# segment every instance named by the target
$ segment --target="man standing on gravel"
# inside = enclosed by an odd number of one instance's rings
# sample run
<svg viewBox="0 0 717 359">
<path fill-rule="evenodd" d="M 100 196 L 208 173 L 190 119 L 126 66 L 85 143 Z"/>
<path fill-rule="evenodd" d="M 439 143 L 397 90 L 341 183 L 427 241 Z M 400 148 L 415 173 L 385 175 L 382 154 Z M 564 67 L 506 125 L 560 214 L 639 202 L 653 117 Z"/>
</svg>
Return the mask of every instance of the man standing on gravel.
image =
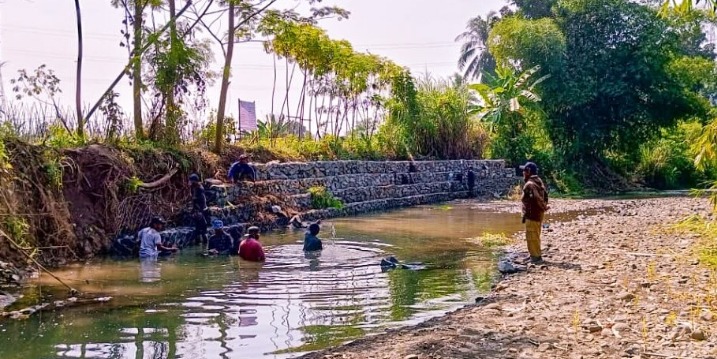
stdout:
<svg viewBox="0 0 717 359">
<path fill-rule="evenodd" d="M 522 203 L 523 221 L 526 227 L 526 239 L 531 262 L 536 263 L 542 263 L 541 243 L 541 231 L 544 214 L 548 209 L 548 194 L 547 189 L 538 174 L 538 168 L 536 164 L 532 162 L 528 162 L 519 168 L 523 171 L 525 183 L 523 188 Z"/>
</svg>

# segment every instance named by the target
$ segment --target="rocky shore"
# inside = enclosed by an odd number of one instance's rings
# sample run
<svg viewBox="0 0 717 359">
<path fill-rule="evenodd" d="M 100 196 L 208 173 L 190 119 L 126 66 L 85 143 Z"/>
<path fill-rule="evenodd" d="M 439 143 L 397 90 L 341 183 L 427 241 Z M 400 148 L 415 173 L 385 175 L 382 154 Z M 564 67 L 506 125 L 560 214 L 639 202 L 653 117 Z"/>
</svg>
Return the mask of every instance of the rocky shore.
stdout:
<svg viewBox="0 0 717 359">
<path fill-rule="evenodd" d="M 551 200 L 550 219 L 559 219 L 569 212 L 585 210 L 586 214 L 566 221 L 551 223 L 543 238 L 545 265 L 529 266 L 526 272 L 505 278 L 496 285 L 492 293 L 478 303 L 418 325 L 399 329 L 355 341 L 340 347 L 305 355 L 306 359 L 323 358 L 367 359 L 372 358 L 436 359 L 444 358 L 717 358 L 717 273 L 700 263 L 694 251 L 700 240 L 697 235 L 673 231 L 673 225 L 690 214 L 709 216 L 710 206 L 706 199 L 677 197 L 635 200 Z M 525 252 L 524 241 L 518 240 L 508 251 Z M 504 210 L 518 213 L 519 203 L 498 205 Z"/>
</svg>

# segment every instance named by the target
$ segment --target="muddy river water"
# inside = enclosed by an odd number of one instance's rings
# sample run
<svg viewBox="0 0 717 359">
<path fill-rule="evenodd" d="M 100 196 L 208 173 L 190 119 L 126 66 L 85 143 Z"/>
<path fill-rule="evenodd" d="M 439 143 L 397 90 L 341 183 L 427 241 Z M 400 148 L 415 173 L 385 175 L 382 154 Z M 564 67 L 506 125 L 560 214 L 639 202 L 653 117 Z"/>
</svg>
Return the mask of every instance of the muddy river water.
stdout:
<svg viewBox="0 0 717 359">
<path fill-rule="evenodd" d="M 59 358 L 284 358 L 327 347 L 388 328 L 418 322 L 472 302 L 476 296 L 488 291 L 495 272 L 495 254 L 467 240 L 487 232 L 511 235 L 522 228 L 517 214 L 495 212 L 458 204 L 419 207 L 325 222 L 322 234 L 325 250 L 319 255 L 305 255 L 302 251 L 303 232 L 273 233 L 262 237 L 268 258 L 265 264 L 248 263 L 234 258 L 204 258 L 193 248 L 156 264 L 143 265 L 137 260 L 102 260 L 63 269 L 56 274 L 83 292 L 113 297 L 111 302 L 37 314 L 25 320 L 0 322 L 0 359 Z M 16 308 L 42 297 L 47 298 L 62 290 L 50 278 L 40 277 L 27 288 Z M 425 263 L 426 269 L 382 272 L 378 262 L 390 254 L 402 261 Z"/>
</svg>

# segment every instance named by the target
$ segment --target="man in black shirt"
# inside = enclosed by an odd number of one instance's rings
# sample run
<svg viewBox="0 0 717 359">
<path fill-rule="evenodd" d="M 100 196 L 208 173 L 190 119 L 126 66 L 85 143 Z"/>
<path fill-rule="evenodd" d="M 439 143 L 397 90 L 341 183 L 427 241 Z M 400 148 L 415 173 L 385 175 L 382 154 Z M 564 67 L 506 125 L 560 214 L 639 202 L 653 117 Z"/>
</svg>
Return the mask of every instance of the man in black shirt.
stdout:
<svg viewBox="0 0 717 359">
<path fill-rule="evenodd" d="M 223 222 L 217 219 L 213 221 L 212 226 L 214 230 L 214 234 L 209 238 L 208 249 L 208 254 L 219 255 L 225 255 L 230 253 L 232 246 L 233 238 L 223 230 Z"/>
<path fill-rule="evenodd" d="M 475 194 L 474 190 L 476 177 L 475 172 L 474 172 L 472 167 L 468 167 L 467 178 L 467 184 L 469 192 L 468 195 L 471 198 L 475 196 Z"/>
<path fill-rule="evenodd" d="M 237 183 L 244 180 L 248 180 L 254 182 L 256 181 L 256 172 L 252 166 L 249 163 L 250 155 L 244 154 L 239 157 L 239 161 L 236 162 L 231 165 L 227 175 L 228 179 L 233 183 Z"/>
<path fill-rule="evenodd" d="M 189 175 L 190 186 L 192 193 L 192 199 L 193 215 L 195 222 L 195 230 L 198 238 L 204 243 L 208 242 L 207 233 L 207 228 L 211 222 L 211 218 L 209 210 L 207 206 L 207 201 L 204 187 L 200 182 L 200 177 L 196 174 Z"/>
</svg>

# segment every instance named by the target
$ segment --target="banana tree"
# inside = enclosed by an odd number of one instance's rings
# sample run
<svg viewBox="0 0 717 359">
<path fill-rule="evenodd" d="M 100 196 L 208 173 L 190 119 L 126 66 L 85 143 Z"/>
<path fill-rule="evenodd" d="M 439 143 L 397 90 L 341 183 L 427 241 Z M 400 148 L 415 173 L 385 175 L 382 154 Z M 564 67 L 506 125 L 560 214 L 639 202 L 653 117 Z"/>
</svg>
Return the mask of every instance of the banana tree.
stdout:
<svg viewBox="0 0 717 359">
<path fill-rule="evenodd" d="M 524 134 L 525 124 L 525 118 L 527 110 L 537 108 L 536 104 L 542 100 L 535 91 L 535 87 L 549 78 L 549 74 L 534 80 L 535 75 L 540 71 L 540 67 L 536 66 L 517 74 L 513 69 L 505 67 L 496 67 L 495 76 L 489 75 L 487 83 L 480 83 L 469 85 L 469 88 L 478 94 L 478 99 L 471 107 L 471 114 L 475 115 L 486 124 L 493 137 L 493 155 L 503 157 L 510 161 L 522 161 L 527 147 L 529 138 Z"/>
<path fill-rule="evenodd" d="M 276 144 L 276 140 L 281 137 L 286 136 L 290 134 L 290 129 L 289 122 L 285 120 L 283 114 L 278 117 L 272 114 L 267 116 L 265 121 L 258 121 L 257 126 L 257 130 L 260 138 L 268 139 L 272 147 Z"/>
<path fill-rule="evenodd" d="M 701 9 L 705 9 L 709 11 L 714 15 L 717 10 L 717 0 L 663 0 L 661 5 L 660 12 L 663 16 L 671 12 L 669 11 L 674 11 L 679 14 L 685 14 Z"/>
</svg>

